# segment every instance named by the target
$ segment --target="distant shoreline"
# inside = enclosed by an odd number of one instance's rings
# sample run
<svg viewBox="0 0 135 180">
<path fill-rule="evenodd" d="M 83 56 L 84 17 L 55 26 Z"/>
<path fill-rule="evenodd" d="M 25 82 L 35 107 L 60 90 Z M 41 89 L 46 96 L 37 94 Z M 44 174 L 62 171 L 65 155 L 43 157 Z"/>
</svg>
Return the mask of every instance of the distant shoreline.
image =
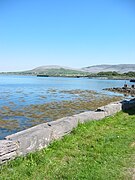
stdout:
<svg viewBox="0 0 135 180">
<path fill-rule="evenodd" d="M 0 75 L 4 75 L 11 76 L 9 75 L 22 76 L 28 76 L 43 77 L 57 77 L 72 78 L 85 78 L 94 79 L 109 80 L 128 80 L 135 79 L 134 77 L 121 77 L 123 76 L 118 77 L 112 76 L 113 77 L 107 76 L 101 76 L 89 75 L 91 76 L 87 75 L 52 75 L 36 74 L 29 74 L 19 73 L 7 72 L 5 73 L 0 73 Z"/>
</svg>

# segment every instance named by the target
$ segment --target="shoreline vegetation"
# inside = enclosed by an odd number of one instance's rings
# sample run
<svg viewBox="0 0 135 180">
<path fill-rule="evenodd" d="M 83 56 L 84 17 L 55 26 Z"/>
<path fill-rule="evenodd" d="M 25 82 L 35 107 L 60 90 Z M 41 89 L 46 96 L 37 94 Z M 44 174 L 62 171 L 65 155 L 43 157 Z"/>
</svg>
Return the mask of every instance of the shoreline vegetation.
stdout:
<svg viewBox="0 0 135 180">
<path fill-rule="evenodd" d="M 124 112 L 121 111 L 113 116 L 104 118 L 100 121 L 91 121 L 80 125 L 73 130 L 71 134 L 67 135 L 60 140 L 55 141 L 48 147 L 44 149 L 30 154 L 24 157 L 20 157 L 5 164 L 0 167 L 0 176 L 2 180 L 7 179 L 25 179 L 66 179 L 110 179 L 115 180 L 132 179 L 134 175 L 134 161 L 135 139 L 134 131 L 135 127 L 135 112 L 134 108 Z"/>
</svg>

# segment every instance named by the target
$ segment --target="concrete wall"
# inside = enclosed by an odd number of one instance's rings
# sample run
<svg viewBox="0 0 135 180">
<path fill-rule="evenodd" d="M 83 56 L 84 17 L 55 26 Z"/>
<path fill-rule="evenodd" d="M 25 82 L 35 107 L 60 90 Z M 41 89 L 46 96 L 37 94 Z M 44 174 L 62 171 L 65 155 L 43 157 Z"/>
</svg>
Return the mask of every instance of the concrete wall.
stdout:
<svg viewBox="0 0 135 180">
<path fill-rule="evenodd" d="M 17 133 L 5 137 L 5 140 L 0 140 L 0 165 L 8 160 L 13 159 L 18 156 L 22 155 L 26 155 L 27 153 L 36 151 L 48 146 L 53 140 L 61 138 L 65 135 L 70 133 L 72 130 L 78 126 L 78 123 L 84 123 L 88 121 L 95 120 L 100 120 L 108 116 L 114 115 L 117 112 L 121 111 L 122 109 L 127 110 L 133 107 L 135 107 L 135 99 L 132 99 L 134 100 L 119 102 L 111 103 L 105 106 L 103 106 L 99 108 L 95 111 L 89 111 L 74 115 L 69 117 L 65 117 L 48 123 L 44 123 L 36 126 Z"/>
</svg>

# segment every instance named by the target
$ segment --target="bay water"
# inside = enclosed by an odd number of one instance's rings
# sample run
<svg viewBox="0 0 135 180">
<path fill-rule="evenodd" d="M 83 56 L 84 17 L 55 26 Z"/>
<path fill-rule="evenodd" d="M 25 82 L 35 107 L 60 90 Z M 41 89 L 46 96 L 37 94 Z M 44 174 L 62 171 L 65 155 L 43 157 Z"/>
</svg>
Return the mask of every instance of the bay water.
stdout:
<svg viewBox="0 0 135 180">
<path fill-rule="evenodd" d="M 43 77 L 29 76 L 7 75 L 0 75 L 0 139 L 3 139 L 6 135 L 17 132 L 18 131 L 16 127 L 16 121 L 18 121 L 20 127 L 23 127 L 24 124 L 29 127 L 29 119 L 24 117 L 20 115 L 13 116 L 12 110 L 13 111 L 15 111 L 20 110 L 26 107 L 33 105 L 45 104 L 51 102 L 59 102 L 68 100 L 72 100 L 72 101 L 77 98 L 77 94 L 75 93 L 64 93 L 65 91 L 76 90 L 92 90 L 98 92 L 96 93 L 104 94 L 112 96 L 116 95 L 117 96 L 122 96 L 124 95 L 120 94 L 102 90 L 105 88 L 122 87 L 126 82 L 130 87 L 132 83 L 128 81 L 122 80 L 110 80 L 94 78 L 93 79 L 85 78 L 76 78 L 54 77 Z M 8 116 L 8 114 L 12 114 L 12 117 Z M 10 129 L 11 124 L 14 128 Z M 19 128 L 21 129 L 19 130 L 24 129 L 24 128 Z"/>
</svg>

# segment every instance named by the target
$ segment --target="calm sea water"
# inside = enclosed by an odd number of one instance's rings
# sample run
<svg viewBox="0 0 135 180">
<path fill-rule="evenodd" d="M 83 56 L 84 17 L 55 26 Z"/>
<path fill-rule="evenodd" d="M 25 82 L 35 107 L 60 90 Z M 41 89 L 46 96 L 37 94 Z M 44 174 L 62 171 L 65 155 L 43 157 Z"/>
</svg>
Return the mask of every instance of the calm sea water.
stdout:
<svg viewBox="0 0 135 180">
<path fill-rule="evenodd" d="M 76 89 L 87 90 L 94 90 L 101 93 L 112 95 L 114 95 L 114 93 L 102 90 L 103 88 L 114 87 L 121 87 L 125 84 L 125 80 L 102 80 L 98 79 L 78 78 L 70 78 L 46 77 L 24 76 L 16 76 L 0 75 L 0 107 L 3 106 L 10 106 L 11 103 L 15 103 L 18 106 L 24 106 L 34 104 L 42 104 L 48 102 L 55 101 L 68 100 L 75 97 L 72 95 L 63 94 L 63 96 L 59 96 L 59 91 L 64 90 L 72 90 Z M 128 80 L 126 83 L 131 84 Z M 120 95 L 118 94 L 116 93 L 116 95 Z M 41 98 L 44 97 L 46 98 Z"/>
<path fill-rule="evenodd" d="M 47 77 L 25 76 L 18 76 L 0 75 L 0 131 L 0 139 L 3 139 L 5 136 L 26 128 L 32 126 L 34 122 L 29 122 L 33 119 L 28 117 L 28 112 L 25 118 L 25 111 L 23 115 L 14 115 L 13 112 L 14 110 L 14 113 L 32 105 L 39 104 L 44 104 L 50 102 L 68 100 L 74 100 L 77 96 L 76 94 L 60 92 L 63 90 L 78 90 L 76 89 L 85 90 L 93 90 L 98 92 L 102 94 L 107 94 L 111 95 L 124 96 L 122 95 L 102 90 L 104 88 L 117 87 L 121 87 L 125 84 L 125 80 L 102 80 L 98 79 L 78 78 L 69 78 Z M 126 81 L 127 84 L 131 85 L 130 81 Z M 20 127 L 16 127 L 17 124 Z"/>
</svg>

